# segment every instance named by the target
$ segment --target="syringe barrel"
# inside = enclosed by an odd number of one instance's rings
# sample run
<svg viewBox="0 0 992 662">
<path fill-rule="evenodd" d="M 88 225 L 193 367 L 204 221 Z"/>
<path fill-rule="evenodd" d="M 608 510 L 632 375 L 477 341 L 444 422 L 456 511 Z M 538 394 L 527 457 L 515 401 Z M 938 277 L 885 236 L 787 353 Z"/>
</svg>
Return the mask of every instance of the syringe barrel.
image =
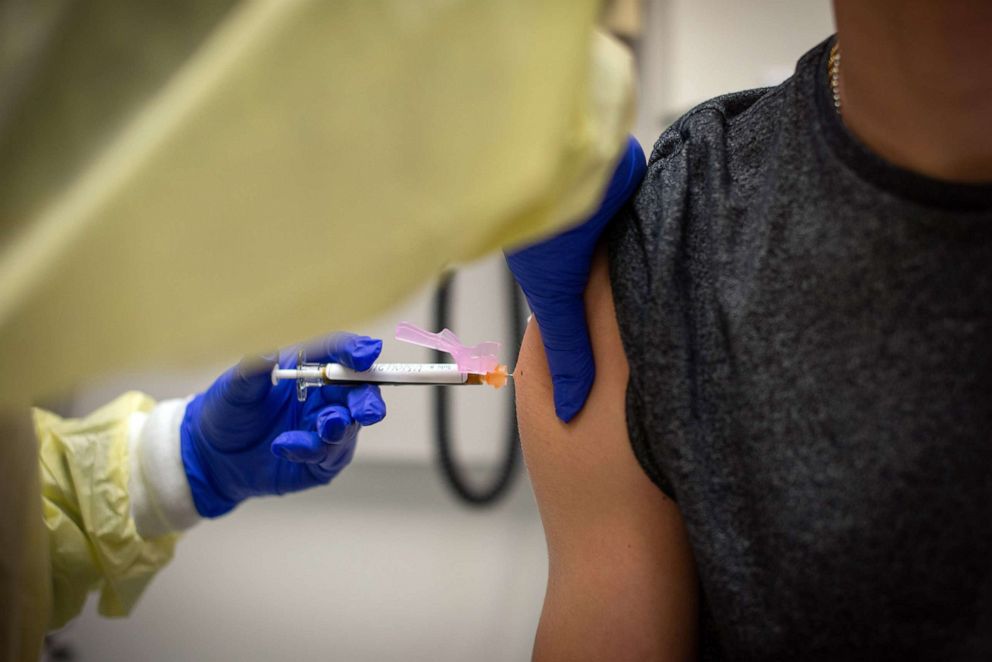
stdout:
<svg viewBox="0 0 992 662">
<path fill-rule="evenodd" d="M 273 383 L 283 380 L 296 380 L 307 388 L 336 383 L 348 384 L 363 383 L 373 383 L 386 385 L 419 384 L 459 385 L 467 383 L 468 375 L 460 371 L 456 363 L 377 363 L 365 371 L 356 371 L 339 364 L 327 364 L 304 364 L 296 368 L 275 368 L 272 373 Z"/>
<path fill-rule="evenodd" d="M 327 364 L 323 366 L 324 377 L 327 383 L 354 383 L 405 384 L 465 384 L 468 375 L 460 371 L 456 363 L 376 363 L 367 371 L 355 371 L 338 364 Z"/>
</svg>

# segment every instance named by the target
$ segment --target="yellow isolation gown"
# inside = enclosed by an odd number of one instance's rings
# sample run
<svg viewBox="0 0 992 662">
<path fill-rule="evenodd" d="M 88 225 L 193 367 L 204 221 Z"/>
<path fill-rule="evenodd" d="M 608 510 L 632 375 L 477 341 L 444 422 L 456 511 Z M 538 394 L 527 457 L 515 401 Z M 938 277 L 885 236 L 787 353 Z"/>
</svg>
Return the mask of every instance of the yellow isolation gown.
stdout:
<svg viewBox="0 0 992 662">
<path fill-rule="evenodd" d="M 36 660 L 43 633 L 77 614 L 87 591 L 99 588 L 103 613 L 126 615 L 155 571 L 170 558 L 176 535 L 142 539 L 128 513 L 128 424 L 155 404 L 142 394 L 127 394 L 83 420 L 68 420 L 28 406 L 93 375 L 133 368 L 192 366 L 219 356 L 274 347 L 355 324 L 395 303 L 449 265 L 550 233 L 595 208 L 631 123 L 633 75 L 625 48 L 596 31 L 597 0 L 257 0 L 198 0 L 70 3 L 53 0 L 0 0 L 0 435 L 0 494 L 6 507 L 0 526 L 0 658 Z"/>
</svg>

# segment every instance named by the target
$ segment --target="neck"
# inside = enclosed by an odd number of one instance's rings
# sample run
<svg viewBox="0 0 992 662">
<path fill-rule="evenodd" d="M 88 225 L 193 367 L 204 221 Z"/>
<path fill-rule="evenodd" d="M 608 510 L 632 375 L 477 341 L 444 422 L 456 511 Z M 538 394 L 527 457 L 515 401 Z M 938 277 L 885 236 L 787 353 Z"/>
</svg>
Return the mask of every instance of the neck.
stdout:
<svg viewBox="0 0 992 662">
<path fill-rule="evenodd" d="M 992 182 L 992 1 L 977 0 L 833 0 L 839 48 L 842 55 L 839 86 L 843 119 L 848 129 L 877 154 L 901 167 L 939 179 L 972 183 Z"/>
</svg>

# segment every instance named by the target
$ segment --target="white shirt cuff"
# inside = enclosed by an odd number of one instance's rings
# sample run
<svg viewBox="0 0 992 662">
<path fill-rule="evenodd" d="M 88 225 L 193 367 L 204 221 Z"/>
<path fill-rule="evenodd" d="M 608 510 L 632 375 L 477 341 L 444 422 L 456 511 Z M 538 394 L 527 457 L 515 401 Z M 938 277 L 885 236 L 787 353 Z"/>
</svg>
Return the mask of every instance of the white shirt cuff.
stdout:
<svg viewBox="0 0 992 662">
<path fill-rule="evenodd" d="M 140 413 L 132 416 L 129 435 L 130 461 L 129 489 L 131 510 L 139 535 L 147 539 L 187 529 L 202 519 L 195 507 L 183 464 L 180 449 L 180 427 L 190 398 L 161 401 L 148 414 Z"/>
</svg>

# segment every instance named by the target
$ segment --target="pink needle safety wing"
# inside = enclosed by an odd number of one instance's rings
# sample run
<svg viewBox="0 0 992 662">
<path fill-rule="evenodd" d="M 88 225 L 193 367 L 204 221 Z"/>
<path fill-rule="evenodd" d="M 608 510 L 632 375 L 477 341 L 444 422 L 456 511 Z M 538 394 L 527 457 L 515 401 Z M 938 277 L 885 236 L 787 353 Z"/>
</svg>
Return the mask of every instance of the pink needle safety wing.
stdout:
<svg viewBox="0 0 992 662">
<path fill-rule="evenodd" d="M 410 322 L 402 322 L 397 325 L 396 336 L 397 340 L 445 352 L 452 356 L 460 371 L 465 373 L 483 375 L 494 372 L 499 368 L 498 355 L 500 343 L 493 341 L 486 341 L 473 346 L 465 346 L 454 333 L 446 328 L 438 333 L 433 333 L 420 328 Z"/>
</svg>

